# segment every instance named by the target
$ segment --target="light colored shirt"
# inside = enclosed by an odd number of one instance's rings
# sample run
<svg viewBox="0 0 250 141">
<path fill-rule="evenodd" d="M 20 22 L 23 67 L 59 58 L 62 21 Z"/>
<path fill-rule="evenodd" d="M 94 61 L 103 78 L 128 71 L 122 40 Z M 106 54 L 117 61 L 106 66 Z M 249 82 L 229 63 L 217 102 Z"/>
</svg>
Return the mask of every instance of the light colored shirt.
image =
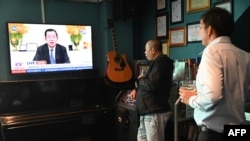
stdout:
<svg viewBox="0 0 250 141">
<path fill-rule="evenodd" d="M 48 47 L 49 53 L 50 54 L 51 53 L 51 49 L 53 49 L 53 55 L 55 59 L 56 46 L 52 48 L 50 47 Z"/>
<path fill-rule="evenodd" d="M 197 96 L 192 96 L 189 100 L 190 106 L 194 108 L 194 118 L 198 126 L 199 125 L 206 125 L 208 128 L 222 133 L 224 129 L 224 125 L 237 125 L 245 123 L 245 116 L 244 112 L 245 104 L 245 99 L 248 92 L 248 88 L 250 80 L 250 54 L 240 49 L 232 44 L 229 37 L 223 36 L 217 38 L 211 42 L 209 44 L 204 50 L 202 56 L 201 62 L 200 62 L 196 78 Z"/>
<path fill-rule="evenodd" d="M 55 52 L 56 47 L 57 46 L 53 47 L 48 47 L 49 51 L 50 59 L 50 63 L 52 64 L 56 64 L 55 54 L 56 50 Z"/>
</svg>

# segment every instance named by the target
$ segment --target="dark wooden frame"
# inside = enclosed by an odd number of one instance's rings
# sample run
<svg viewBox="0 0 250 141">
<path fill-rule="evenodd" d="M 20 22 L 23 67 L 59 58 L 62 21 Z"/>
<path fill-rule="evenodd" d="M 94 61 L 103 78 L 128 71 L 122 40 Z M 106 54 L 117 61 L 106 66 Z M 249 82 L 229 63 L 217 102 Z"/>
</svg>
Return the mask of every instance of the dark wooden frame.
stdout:
<svg viewBox="0 0 250 141">
<path fill-rule="evenodd" d="M 142 72 L 144 76 L 147 72 L 149 68 L 149 65 L 147 64 L 139 64 L 138 67 L 138 75 L 142 74 Z"/>
<path fill-rule="evenodd" d="M 163 13 L 161 14 L 157 14 L 156 17 L 156 37 L 159 38 L 163 39 L 167 39 L 168 33 L 168 13 Z"/>
<path fill-rule="evenodd" d="M 200 25 L 199 21 L 195 22 L 189 23 L 186 25 L 187 34 L 187 38 L 186 36 L 187 40 L 188 43 L 201 42 L 200 36 L 199 35 Z M 195 31 L 190 31 L 192 27 L 193 30 L 195 27 Z M 195 38 L 191 39 L 190 38 L 191 36 Z"/>
<path fill-rule="evenodd" d="M 177 27 L 169 29 L 169 47 L 173 47 L 186 46 L 186 26 L 180 26 L 182 27 Z M 177 39 L 181 38 L 181 40 L 176 42 L 172 42 L 175 40 L 179 40 Z M 178 36 L 179 32 L 181 32 L 181 34 L 179 35 Z M 181 35 L 182 33 L 182 36 L 179 36 Z"/>
<path fill-rule="evenodd" d="M 133 64 L 134 78 L 137 79 L 141 72 L 141 68 L 143 68 L 143 67 L 148 65 L 149 67 L 149 63 L 148 60 L 144 59 L 145 60 L 133 60 Z"/>
<path fill-rule="evenodd" d="M 225 0 L 223 1 L 214 3 L 214 7 L 219 7 L 224 8 L 230 12 L 231 14 L 235 13 L 233 11 L 233 6 L 234 8 L 233 4 L 233 0 Z"/>
<path fill-rule="evenodd" d="M 162 48 L 163 54 L 165 54 L 169 56 L 170 56 L 169 44 L 167 39 L 165 40 L 160 41 L 162 42 Z"/>
<path fill-rule="evenodd" d="M 156 11 L 162 11 L 167 9 L 167 0 L 156 0 Z M 160 3 L 161 1 L 164 2 L 166 3 Z"/>
<path fill-rule="evenodd" d="M 184 15 L 183 10 L 184 12 L 183 7 L 183 0 L 174 0 L 176 1 L 171 1 L 171 8 L 170 12 L 171 10 L 170 19 L 171 24 L 182 23 L 184 18 L 183 17 Z M 177 18 L 175 21 L 174 18 Z M 177 8 L 179 9 L 176 9 Z"/>
<path fill-rule="evenodd" d="M 195 6 L 191 4 L 194 3 L 198 4 L 202 3 L 202 2 L 194 0 L 186 0 L 187 9 L 187 13 L 189 13 L 201 11 L 209 9 L 211 4 L 211 0 L 205 0 L 203 1 L 207 3 L 203 5 L 196 5 L 196 7 L 193 7 Z"/>
</svg>

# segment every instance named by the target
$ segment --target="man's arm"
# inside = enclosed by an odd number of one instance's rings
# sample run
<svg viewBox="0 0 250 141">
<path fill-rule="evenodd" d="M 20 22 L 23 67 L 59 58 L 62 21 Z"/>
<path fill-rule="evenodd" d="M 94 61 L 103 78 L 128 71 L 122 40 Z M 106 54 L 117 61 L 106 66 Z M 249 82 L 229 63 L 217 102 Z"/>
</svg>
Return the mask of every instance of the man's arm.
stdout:
<svg viewBox="0 0 250 141">
<path fill-rule="evenodd" d="M 70 63 L 70 60 L 68 55 L 67 52 L 66 48 L 64 47 L 63 55 L 64 61 L 64 63 Z"/>
<path fill-rule="evenodd" d="M 56 50 L 56 54 L 57 58 L 56 56 L 56 62 L 59 63 L 70 63 L 70 61 L 69 57 L 67 53 L 66 47 L 63 46 L 59 44 L 57 44 Z"/>
</svg>

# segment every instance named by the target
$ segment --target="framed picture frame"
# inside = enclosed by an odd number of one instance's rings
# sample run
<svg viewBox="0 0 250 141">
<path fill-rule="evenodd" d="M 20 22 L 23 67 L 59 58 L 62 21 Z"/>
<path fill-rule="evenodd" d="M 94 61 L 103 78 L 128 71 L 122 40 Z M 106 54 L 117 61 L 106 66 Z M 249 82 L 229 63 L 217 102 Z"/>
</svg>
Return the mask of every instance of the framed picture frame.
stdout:
<svg viewBox="0 0 250 141">
<path fill-rule="evenodd" d="M 163 54 L 165 54 L 169 56 L 170 56 L 169 48 L 168 44 L 168 40 L 163 40 L 162 43 L 162 48 Z"/>
<path fill-rule="evenodd" d="M 210 7 L 211 0 L 188 0 L 186 1 L 187 5 L 186 3 L 187 7 L 187 13 L 189 13 L 201 11 L 209 9 Z"/>
<path fill-rule="evenodd" d="M 159 11 L 166 10 L 167 4 L 167 0 L 156 0 L 156 10 Z"/>
<path fill-rule="evenodd" d="M 139 64 L 138 67 L 138 76 L 141 74 L 145 75 L 148 71 L 149 67 L 149 65 L 147 64 Z"/>
<path fill-rule="evenodd" d="M 172 1 L 171 4 L 171 21 L 170 19 L 171 24 L 179 23 L 183 22 L 183 0 L 175 0 L 177 1 Z"/>
<path fill-rule="evenodd" d="M 168 20 L 167 13 L 162 13 L 164 14 L 157 14 L 156 17 L 156 37 L 158 38 L 162 38 L 160 39 L 164 38 L 167 38 Z"/>
<path fill-rule="evenodd" d="M 188 43 L 199 42 L 201 41 L 201 39 L 199 35 L 200 25 L 199 21 L 195 22 L 189 23 L 186 25 L 187 33 L 187 41 Z"/>
<path fill-rule="evenodd" d="M 141 70 L 143 67 L 143 66 L 145 66 L 148 65 L 149 67 L 149 61 L 146 59 L 142 59 L 144 60 L 133 60 L 133 70 L 134 78 L 137 79 L 141 72 Z M 141 68 L 138 66 L 142 66 Z"/>
<path fill-rule="evenodd" d="M 227 10 L 232 14 L 233 14 L 233 0 L 225 0 L 227 1 L 223 1 L 214 3 L 214 7 L 218 7 L 223 8 Z"/>
<path fill-rule="evenodd" d="M 186 26 L 181 26 L 183 27 L 178 27 L 169 29 L 169 46 L 171 47 L 186 46 Z"/>
</svg>

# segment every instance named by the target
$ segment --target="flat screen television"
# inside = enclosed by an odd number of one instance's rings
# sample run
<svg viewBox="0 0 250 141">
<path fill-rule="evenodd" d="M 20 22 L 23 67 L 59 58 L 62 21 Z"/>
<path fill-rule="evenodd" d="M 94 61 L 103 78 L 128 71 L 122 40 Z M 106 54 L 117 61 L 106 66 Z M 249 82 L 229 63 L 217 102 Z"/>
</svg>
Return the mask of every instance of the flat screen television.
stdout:
<svg viewBox="0 0 250 141">
<path fill-rule="evenodd" d="M 8 27 L 9 43 L 9 50 L 10 62 L 11 74 L 32 74 L 37 73 L 75 71 L 79 71 L 87 69 L 93 69 L 92 36 L 92 27 L 89 25 L 73 25 L 51 24 L 24 23 L 15 23 L 7 23 Z M 51 55 L 51 50 L 49 46 L 55 47 L 54 53 L 53 50 Z M 50 56 L 52 56 L 54 61 L 49 60 Z"/>
</svg>

